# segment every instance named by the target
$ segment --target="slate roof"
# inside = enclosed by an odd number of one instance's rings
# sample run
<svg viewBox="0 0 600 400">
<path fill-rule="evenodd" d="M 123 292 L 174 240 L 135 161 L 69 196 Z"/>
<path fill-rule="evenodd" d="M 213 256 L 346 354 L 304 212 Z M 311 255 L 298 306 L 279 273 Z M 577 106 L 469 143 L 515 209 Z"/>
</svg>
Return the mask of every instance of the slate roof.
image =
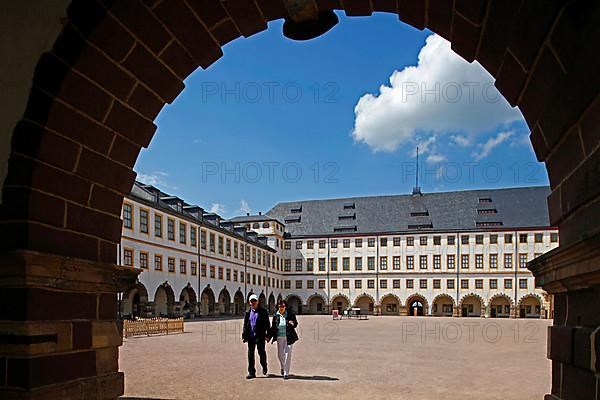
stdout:
<svg viewBox="0 0 600 400">
<path fill-rule="evenodd" d="M 498 229 L 550 227 L 547 200 L 551 189 L 546 186 L 517 188 L 472 190 L 449 192 L 427 193 L 420 195 L 396 195 L 297 201 L 279 203 L 265 214 L 281 221 L 285 221 L 286 231 L 290 236 L 319 236 L 337 234 L 359 234 L 364 233 L 446 231 L 470 231 Z M 299 218 L 299 222 L 290 222 Z M 484 201 L 491 198 L 491 202 Z"/>
</svg>

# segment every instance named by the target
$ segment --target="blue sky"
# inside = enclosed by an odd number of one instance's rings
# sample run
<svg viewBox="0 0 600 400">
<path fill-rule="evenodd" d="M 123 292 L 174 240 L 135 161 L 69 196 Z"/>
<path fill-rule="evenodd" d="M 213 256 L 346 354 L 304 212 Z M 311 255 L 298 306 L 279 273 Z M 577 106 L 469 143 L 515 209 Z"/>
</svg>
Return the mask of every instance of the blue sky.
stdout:
<svg viewBox="0 0 600 400">
<path fill-rule="evenodd" d="M 185 82 L 186 88 L 173 104 L 166 106 L 157 118 L 158 131 L 148 149 L 142 151 L 135 168 L 138 178 L 186 200 L 229 217 L 249 212 L 267 211 L 279 201 L 353 196 L 410 193 L 414 182 L 415 148 L 420 147 L 421 188 L 425 192 L 548 184 L 545 167 L 536 160 L 528 140 L 529 131 L 518 110 L 510 107 L 491 85 L 492 79 L 477 63 L 469 64 L 454 54 L 446 41 L 430 32 L 415 30 L 391 15 L 379 14 L 365 18 L 347 18 L 340 13 L 340 24 L 324 36 L 308 42 L 295 42 L 282 37 L 280 21 L 272 22 L 267 30 L 247 39 L 240 39 L 225 46 L 223 57 L 206 70 L 197 70 Z"/>
</svg>

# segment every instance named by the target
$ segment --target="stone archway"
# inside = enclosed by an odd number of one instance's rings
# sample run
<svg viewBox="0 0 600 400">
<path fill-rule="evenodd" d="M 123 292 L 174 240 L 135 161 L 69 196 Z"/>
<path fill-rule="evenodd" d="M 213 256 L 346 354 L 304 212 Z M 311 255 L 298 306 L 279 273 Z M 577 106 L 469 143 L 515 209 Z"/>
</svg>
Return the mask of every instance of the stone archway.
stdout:
<svg viewBox="0 0 600 400">
<path fill-rule="evenodd" d="M 406 312 L 408 316 L 424 316 L 429 314 L 429 308 L 427 300 L 425 297 L 419 294 L 413 294 L 407 298 L 406 303 Z"/>
<path fill-rule="evenodd" d="M 471 293 L 462 297 L 459 303 L 459 308 L 460 316 L 465 317 L 483 317 L 485 314 L 485 304 L 483 299 L 478 294 Z"/>
<path fill-rule="evenodd" d="M 343 314 L 343 312 L 349 308 L 350 302 L 349 298 L 346 295 L 342 294 L 338 294 L 333 297 L 331 301 L 331 305 L 333 310 L 338 310 L 339 314 Z"/>
<path fill-rule="evenodd" d="M 238 289 L 234 296 L 233 305 L 233 311 L 234 315 L 243 315 L 244 311 L 245 302 L 244 301 L 244 296 L 242 292 Z"/>
<path fill-rule="evenodd" d="M 123 318 L 134 318 L 147 316 L 146 310 L 145 310 L 148 305 L 148 293 L 146 287 L 141 282 L 137 282 L 136 284 L 128 288 L 123 294 L 121 302 L 121 314 Z"/>
<path fill-rule="evenodd" d="M 180 311 L 183 316 L 187 318 L 192 318 L 196 315 L 197 311 L 197 298 L 196 293 L 190 283 L 182 289 L 179 299 L 179 303 Z"/>
<path fill-rule="evenodd" d="M 536 294 L 531 293 L 522 297 L 519 301 L 517 309 L 519 318 L 542 318 L 542 308 L 543 302 L 541 297 Z"/>
<path fill-rule="evenodd" d="M 448 294 L 439 294 L 434 298 L 432 302 L 432 306 L 431 315 L 434 316 L 441 316 L 450 317 L 454 315 L 454 310 L 455 302 L 453 297 Z"/>
<path fill-rule="evenodd" d="M 490 318 L 509 318 L 514 312 L 514 305 L 513 301 L 511 297 L 503 293 L 498 293 L 490 298 L 488 302 L 488 314 Z"/>
<path fill-rule="evenodd" d="M 141 148 L 147 146 L 156 128 L 152 122 L 164 104 L 171 102 L 184 87 L 183 81 L 197 66 L 207 67 L 222 55 L 221 46 L 240 36 L 249 36 L 266 28 L 268 21 L 290 16 L 283 0 L 252 2 L 142 2 L 135 0 L 96 1 L 74 0 L 66 12 L 67 2 L 55 2 L 63 19 L 49 21 L 51 36 L 30 29 L 15 18 L 6 22 L 16 36 L 26 35 L 7 53 L 32 54 L 26 68 L 21 64 L 8 70 L 23 79 L 24 87 L 31 88 L 27 104 L 9 108 L 8 126 L 0 135 L 13 134 L 10 154 L 0 154 L 0 181 L 4 177 L 0 218 L 3 228 L 1 265 L 18 272 L 17 286 L 12 276 L 0 275 L 1 293 L 6 296 L 7 310 L 0 320 L 35 321 L 41 318 L 36 312 L 57 297 L 57 291 L 72 304 L 90 304 L 85 312 L 66 305 L 60 320 L 110 321 L 116 325 L 118 303 L 116 293 L 135 281 L 135 271 L 115 267 L 120 230 L 120 209 L 123 195 L 131 188 L 135 174 L 131 171 Z M 600 198 L 595 179 L 599 156 L 598 57 L 598 3 L 592 1 L 570 2 L 479 2 L 373 1 L 361 0 L 338 2 L 318 0 L 319 12 L 338 7 L 350 15 L 369 15 L 374 11 L 398 12 L 401 20 L 420 29 L 427 28 L 451 40 L 453 49 L 467 60 L 478 60 L 496 79 L 496 85 L 511 104 L 519 106 L 531 129 L 531 141 L 539 160 L 547 164 L 552 190 L 549 202 L 551 224 L 560 226 L 561 248 L 533 261 L 530 265 L 538 283 L 555 296 L 558 311 L 554 316 L 566 326 L 595 326 L 595 315 L 583 306 L 590 297 L 596 301 L 600 292 L 586 267 L 598 246 Z M 105 398 L 120 396 L 124 378 L 117 371 L 115 350 L 115 361 L 102 378 Z M 65 399 L 73 397 L 68 372 L 53 378 Z M 553 394 L 578 386 L 579 375 L 568 375 L 554 385 Z M 35 362 L 26 345 L 24 350 L 6 353 L 29 366 Z M 100 378 L 93 372 L 76 378 L 90 388 L 99 387 Z M 30 307 L 13 307 L 21 297 L 27 298 L 33 290 L 37 294 Z M 61 281 L 55 282 L 28 266 L 41 265 Z M 60 353 L 36 354 L 35 360 L 69 354 L 72 348 Z M 554 369 L 574 364 L 557 356 Z M 32 383 L 25 391 L 50 391 Z M 23 323 L 14 324 L 9 334 L 19 333 Z M 566 314 L 579 316 L 578 325 L 566 319 Z M 88 368 L 79 371 L 96 371 L 91 356 Z M 52 36 L 61 31 L 53 46 Z M 556 347 L 570 345 L 561 341 Z"/>
<path fill-rule="evenodd" d="M 215 295 L 209 285 L 203 291 L 200 298 L 200 316 L 211 316 L 215 315 L 216 309 L 216 304 Z"/>
<path fill-rule="evenodd" d="M 267 308 L 267 301 L 266 297 L 264 293 L 261 293 L 259 296 L 259 305 L 264 308 Z"/>
<path fill-rule="evenodd" d="M 297 314 L 302 314 L 302 302 L 300 298 L 296 295 L 291 295 L 287 296 L 286 300 L 288 308 Z"/>
<path fill-rule="evenodd" d="M 164 283 L 158 287 L 155 293 L 154 298 L 154 315 L 158 317 L 169 317 L 173 316 L 174 312 L 175 296 L 172 287 L 168 283 Z"/>
<path fill-rule="evenodd" d="M 369 294 L 363 293 L 355 298 L 353 308 L 360 308 L 361 314 L 374 314 L 374 307 L 375 301 L 373 297 Z"/>
<path fill-rule="evenodd" d="M 219 294 L 218 299 L 218 305 L 219 313 L 221 314 L 228 315 L 232 314 L 232 312 L 231 308 L 232 304 L 231 297 L 228 290 L 224 287 Z"/>
<path fill-rule="evenodd" d="M 380 301 L 381 307 L 381 315 L 400 315 L 401 307 L 401 300 L 395 295 L 390 293 L 383 296 Z"/>
<path fill-rule="evenodd" d="M 276 304 L 274 296 L 272 292 L 269 296 L 268 303 L 268 310 L 270 314 L 273 314 L 276 310 Z"/>
<path fill-rule="evenodd" d="M 323 314 L 327 312 L 326 307 L 326 302 L 322 295 L 317 294 L 313 294 L 306 300 L 307 312 L 309 314 Z"/>
</svg>

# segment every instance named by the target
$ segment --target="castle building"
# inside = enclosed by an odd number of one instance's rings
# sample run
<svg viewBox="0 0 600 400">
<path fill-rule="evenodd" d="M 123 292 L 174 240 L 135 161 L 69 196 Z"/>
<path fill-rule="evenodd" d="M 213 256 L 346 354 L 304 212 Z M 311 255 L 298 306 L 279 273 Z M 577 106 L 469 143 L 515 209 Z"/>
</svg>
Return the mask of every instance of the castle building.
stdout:
<svg viewBox="0 0 600 400">
<path fill-rule="evenodd" d="M 123 235 L 120 258 L 122 264 L 142 269 L 138 285 L 122 295 L 123 315 L 200 315 L 239 314 L 244 310 L 246 297 L 255 292 L 272 312 L 277 300 L 283 297 L 297 313 L 324 314 L 353 307 L 365 313 L 392 315 L 547 318 L 552 316 L 549 297 L 536 287 L 533 276 L 527 268 L 528 261 L 558 246 L 558 229 L 549 225 L 547 205 L 548 187 L 534 187 L 430 193 L 415 192 L 409 195 L 376 196 L 278 203 L 265 214 L 241 216 L 226 220 L 149 186 L 137 182 L 123 207 Z M 157 223 L 166 232 L 164 236 L 157 236 Z"/>
</svg>

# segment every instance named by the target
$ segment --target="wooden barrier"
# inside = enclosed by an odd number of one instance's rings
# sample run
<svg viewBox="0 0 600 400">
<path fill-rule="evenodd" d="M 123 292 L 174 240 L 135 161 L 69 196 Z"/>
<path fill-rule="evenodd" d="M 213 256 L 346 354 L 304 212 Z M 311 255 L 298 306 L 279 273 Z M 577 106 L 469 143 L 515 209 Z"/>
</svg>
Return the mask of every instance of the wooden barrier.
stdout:
<svg viewBox="0 0 600 400">
<path fill-rule="evenodd" d="M 182 316 L 178 318 L 153 318 L 147 319 L 143 318 L 139 318 L 135 320 L 124 320 L 123 327 L 123 337 L 126 338 L 136 336 L 145 336 L 165 334 L 180 333 L 184 333 L 184 320 Z"/>
</svg>

